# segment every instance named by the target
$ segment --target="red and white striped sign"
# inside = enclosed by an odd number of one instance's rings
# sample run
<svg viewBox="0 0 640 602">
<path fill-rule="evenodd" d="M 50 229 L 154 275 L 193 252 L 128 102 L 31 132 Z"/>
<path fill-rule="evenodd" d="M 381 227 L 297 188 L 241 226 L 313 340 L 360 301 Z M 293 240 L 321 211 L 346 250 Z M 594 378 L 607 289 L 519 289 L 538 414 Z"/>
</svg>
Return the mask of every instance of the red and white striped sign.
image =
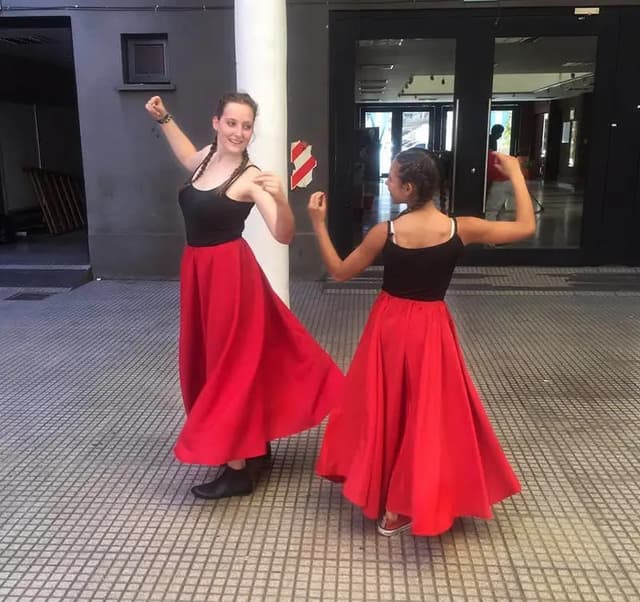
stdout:
<svg viewBox="0 0 640 602">
<path fill-rule="evenodd" d="M 312 146 L 302 141 L 298 141 L 291 143 L 290 159 L 294 166 L 290 181 L 291 190 L 297 187 L 304 188 L 312 181 L 312 171 L 317 165 L 317 160 L 311 155 Z"/>
</svg>

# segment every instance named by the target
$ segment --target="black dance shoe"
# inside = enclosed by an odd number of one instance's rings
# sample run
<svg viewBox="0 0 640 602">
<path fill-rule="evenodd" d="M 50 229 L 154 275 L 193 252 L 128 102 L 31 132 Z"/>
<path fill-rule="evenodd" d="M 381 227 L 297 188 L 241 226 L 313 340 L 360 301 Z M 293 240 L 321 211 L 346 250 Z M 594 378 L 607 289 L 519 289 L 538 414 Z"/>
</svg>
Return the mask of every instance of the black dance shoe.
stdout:
<svg viewBox="0 0 640 602">
<path fill-rule="evenodd" d="M 246 464 L 255 482 L 259 480 L 262 471 L 268 468 L 272 457 L 271 446 L 270 442 L 268 442 L 266 452 L 265 454 L 252 458 L 247 459 Z"/>
<path fill-rule="evenodd" d="M 248 465 L 239 470 L 235 470 L 226 465 L 222 473 L 213 481 L 196 486 L 190 489 L 194 496 L 204 499 L 219 499 L 229 497 L 250 495 L 254 489 L 254 482 Z"/>
</svg>

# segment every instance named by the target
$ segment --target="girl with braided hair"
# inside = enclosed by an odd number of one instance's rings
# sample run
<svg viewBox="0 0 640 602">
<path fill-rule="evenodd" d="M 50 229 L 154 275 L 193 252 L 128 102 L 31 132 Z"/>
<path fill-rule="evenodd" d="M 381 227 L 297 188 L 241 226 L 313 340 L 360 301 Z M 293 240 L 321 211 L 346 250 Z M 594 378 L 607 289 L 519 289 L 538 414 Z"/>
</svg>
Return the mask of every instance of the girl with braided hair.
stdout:
<svg viewBox="0 0 640 602">
<path fill-rule="evenodd" d="M 387 536 L 410 529 L 414 535 L 435 535 L 449 529 L 456 517 L 466 515 L 491 518 L 491 505 L 520 491 L 520 486 L 498 442 L 464 364 L 453 321 L 443 300 L 456 264 L 466 243 L 509 243 L 532 235 L 536 226 L 531 200 L 516 158 L 498 154 L 499 168 L 513 183 L 516 200 L 516 217 L 514 222 L 492 222 L 472 217 L 449 218 L 436 207 L 433 198 L 438 188 L 438 166 L 433 156 L 421 149 L 410 149 L 395 156 L 386 184 L 394 203 L 406 203 L 409 209 L 392 221 L 380 223 L 371 229 L 361 244 L 344 261 L 337 255 L 326 228 L 327 199 L 322 191 L 311 195 L 308 208 L 324 262 L 334 279 L 346 281 L 368 267 L 381 252 L 384 266 L 383 289 L 374 304 L 354 356 L 339 401 L 331 412 L 316 469 L 320 476 L 344 484 L 342 493 L 370 518 L 378 520 L 378 533 Z"/>
<path fill-rule="evenodd" d="M 272 173 L 262 172 L 250 162 L 247 148 L 252 135 L 258 105 L 248 94 L 232 93 L 222 96 L 212 121 L 215 136 L 212 144 L 198 151 L 167 111 L 160 97 L 152 97 L 145 106 L 149 114 L 158 122 L 177 159 L 192 174 L 177 198 L 184 217 L 187 242 L 181 264 L 179 366 L 186 421 L 174 449 L 181 462 L 208 465 L 226 465 L 215 480 L 191 488 L 194 496 L 211 499 L 250 494 L 270 454 L 270 441 L 313 427 L 325 417 L 343 379 L 340 370 L 273 291 L 242 234 L 245 220 L 255 204 L 273 236 L 279 243 L 288 244 L 294 235 L 294 219 L 279 177 Z"/>
</svg>

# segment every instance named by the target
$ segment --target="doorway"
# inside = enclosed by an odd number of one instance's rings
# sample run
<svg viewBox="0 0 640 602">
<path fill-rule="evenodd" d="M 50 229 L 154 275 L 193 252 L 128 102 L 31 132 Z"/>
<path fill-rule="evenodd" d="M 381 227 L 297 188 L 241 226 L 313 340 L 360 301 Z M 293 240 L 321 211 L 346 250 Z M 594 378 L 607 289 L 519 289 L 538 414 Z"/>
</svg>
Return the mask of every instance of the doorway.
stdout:
<svg viewBox="0 0 640 602">
<path fill-rule="evenodd" d="M 379 194 L 389 156 L 409 144 L 451 153 L 450 197 L 445 211 L 453 215 L 485 216 L 495 209 L 487 201 L 491 186 L 486 180 L 487 155 L 494 126 L 502 131 L 495 141 L 498 149 L 519 157 L 537 205 L 538 233 L 529 245 L 468 249 L 467 262 L 480 264 L 579 265 L 603 255 L 597 219 L 605 207 L 606 162 L 602 159 L 610 147 L 611 95 L 619 49 L 616 40 L 620 14 L 613 8 L 588 19 L 567 8 L 502 9 L 497 19 L 490 9 L 386 11 L 357 11 L 332 18 L 330 29 L 332 83 L 329 96 L 335 112 L 330 144 L 333 167 L 330 184 L 332 198 L 345 200 L 330 207 L 329 225 L 340 254 L 346 254 L 359 240 L 352 222 L 360 210 L 360 186 L 354 186 L 353 153 L 360 127 L 384 128 L 385 140 L 380 139 Z M 508 194 L 500 194 L 497 219 L 509 219 L 514 213 Z M 382 202 L 370 223 L 384 219 Z"/>
<path fill-rule="evenodd" d="M 79 276 L 89 271 L 89 263 L 82 159 L 70 18 L 12 18 L 0 18 L 0 62 L 5 72 L 14 75 L 0 82 L 0 181 L 2 185 L 2 196 L 0 204 L 0 277 L 4 286 L 19 286 L 23 283 L 33 282 L 38 269 L 47 269 L 50 277 L 59 268 L 73 266 Z M 31 269 L 26 279 L 24 272 Z"/>
</svg>

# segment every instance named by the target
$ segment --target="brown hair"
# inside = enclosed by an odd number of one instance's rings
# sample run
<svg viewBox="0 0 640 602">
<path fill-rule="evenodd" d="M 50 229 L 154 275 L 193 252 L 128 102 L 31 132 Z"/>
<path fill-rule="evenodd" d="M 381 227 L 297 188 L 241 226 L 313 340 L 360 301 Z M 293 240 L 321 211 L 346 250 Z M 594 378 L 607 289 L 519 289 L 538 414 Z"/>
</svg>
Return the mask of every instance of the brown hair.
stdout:
<svg viewBox="0 0 640 602">
<path fill-rule="evenodd" d="M 219 100 L 214 116 L 221 118 L 227 104 L 233 103 L 243 104 L 249 106 L 252 110 L 254 118 L 257 116 L 258 106 L 254 99 L 247 93 L 231 92 L 223 95 Z M 246 148 L 244 149 L 241 163 L 224 183 L 217 187 L 217 191 L 221 193 L 225 193 L 231 185 L 245 170 L 249 162 L 249 156 Z M 217 135 L 213 140 L 209 151 L 195 172 L 190 181 L 195 182 L 203 173 L 207 167 L 210 160 L 217 149 Z"/>
<path fill-rule="evenodd" d="M 439 188 L 440 178 L 440 169 L 437 160 L 432 153 L 421 148 L 411 148 L 397 154 L 394 159 L 398 166 L 398 174 L 400 181 L 404 184 L 411 183 L 415 188 L 417 197 L 410 208 L 415 209 L 424 205 L 431 200 Z"/>
</svg>

